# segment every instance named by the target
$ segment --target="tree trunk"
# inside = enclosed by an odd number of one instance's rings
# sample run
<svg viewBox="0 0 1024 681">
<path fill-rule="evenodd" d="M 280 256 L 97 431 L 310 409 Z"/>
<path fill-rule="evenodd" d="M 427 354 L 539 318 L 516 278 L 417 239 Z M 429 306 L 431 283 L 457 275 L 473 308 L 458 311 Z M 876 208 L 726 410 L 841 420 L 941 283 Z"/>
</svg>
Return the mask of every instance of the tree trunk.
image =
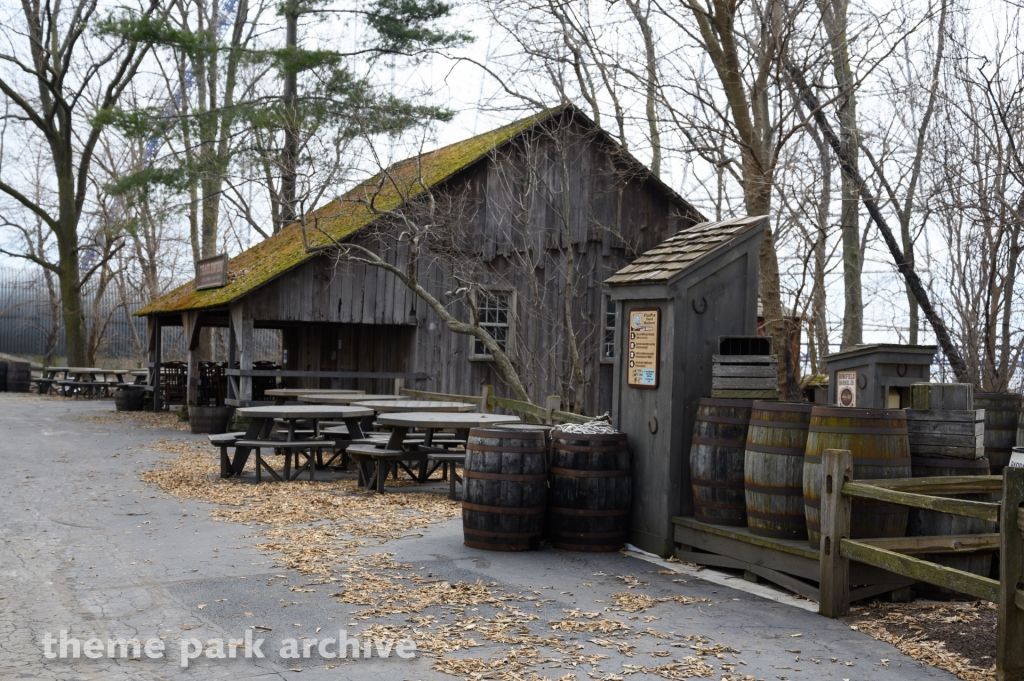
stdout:
<svg viewBox="0 0 1024 681">
<path fill-rule="evenodd" d="M 843 265 L 845 302 L 842 347 L 846 348 L 863 343 L 863 314 L 862 281 L 863 257 L 859 225 L 860 188 L 853 176 L 843 171 L 841 183 L 841 228 L 843 248 Z M 834 75 L 840 94 L 837 104 L 839 124 L 839 139 L 845 156 L 853 168 L 857 170 L 860 145 L 856 113 L 855 80 L 849 57 L 847 30 L 847 0 L 817 0 L 832 52 Z"/>
<path fill-rule="evenodd" d="M 298 121 L 298 114 L 296 110 L 297 90 L 297 73 L 292 69 L 285 74 L 284 93 L 285 115 L 284 145 L 282 153 L 281 200 L 281 218 L 284 225 L 298 219 L 297 192 L 297 169 L 299 140 Z M 297 46 L 297 8 L 293 1 L 285 8 L 286 22 L 286 46 L 294 50 Z"/>
</svg>

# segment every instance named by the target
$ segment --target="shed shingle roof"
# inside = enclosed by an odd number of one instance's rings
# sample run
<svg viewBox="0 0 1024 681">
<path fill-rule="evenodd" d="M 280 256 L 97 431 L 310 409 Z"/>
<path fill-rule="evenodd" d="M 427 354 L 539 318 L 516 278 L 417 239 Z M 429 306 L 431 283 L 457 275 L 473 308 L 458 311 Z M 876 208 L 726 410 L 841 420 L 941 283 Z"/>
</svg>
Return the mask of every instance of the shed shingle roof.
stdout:
<svg viewBox="0 0 1024 681">
<path fill-rule="evenodd" d="M 394 210 L 406 198 L 410 198 L 425 190 L 416 179 L 421 175 L 425 186 L 432 187 L 472 164 L 500 145 L 565 108 L 559 106 L 477 136 L 395 164 L 387 171 L 395 183 L 388 182 L 378 189 L 380 174 L 357 186 L 343 196 L 306 215 L 306 240 L 300 222 L 287 225 L 281 231 L 231 259 L 229 263 L 227 285 L 221 288 L 196 291 L 191 281 L 155 300 L 135 313 L 141 315 L 223 307 L 316 255 L 315 249 L 345 239 L 374 221 L 377 217 L 363 202 L 375 194 L 374 203 L 378 210 Z"/>
<path fill-rule="evenodd" d="M 654 248 L 642 254 L 630 264 L 617 272 L 605 282 L 611 285 L 621 285 L 639 283 L 665 283 L 716 249 L 727 244 L 741 235 L 760 226 L 767 220 L 767 216 L 752 216 L 698 224 L 679 232 Z"/>
</svg>

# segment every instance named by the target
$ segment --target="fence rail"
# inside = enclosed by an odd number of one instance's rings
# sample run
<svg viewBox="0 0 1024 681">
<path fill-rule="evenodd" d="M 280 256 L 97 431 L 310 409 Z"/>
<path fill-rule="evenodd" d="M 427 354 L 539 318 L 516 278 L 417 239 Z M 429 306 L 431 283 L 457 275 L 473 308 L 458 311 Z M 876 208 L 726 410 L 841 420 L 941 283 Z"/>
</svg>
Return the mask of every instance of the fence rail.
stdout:
<svg viewBox="0 0 1024 681">
<path fill-rule="evenodd" d="M 884 569 L 895 574 L 969 595 L 998 604 L 996 669 L 998 681 L 1024 681 L 1024 543 L 1024 469 L 1007 467 L 1002 477 L 972 478 L 926 478 L 877 481 L 853 481 L 853 455 L 847 450 L 826 450 L 823 454 L 821 509 L 820 613 L 835 618 L 849 613 L 850 603 L 849 562 L 853 561 Z M 1000 534 L 854 540 L 850 538 L 850 518 L 853 498 L 868 499 L 1000 523 Z M 998 548 L 1000 557 L 1000 581 L 934 563 L 906 554 L 936 552 L 946 547 L 965 552 Z M 934 496 L 940 494 L 992 492 L 995 482 L 999 482 L 1003 496 L 1001 503 L 980 502 Z"/>
<path fill-rule="evenodd" d="M 399 394 L 420 399 L 444 400 L 475 404 L 485 412 L 490 412 L 495 407 L 502 408 L 521 413 L 530 418 L 546 424 L 559 423 L 585 423 L 593 419 L 583 415 L 560 411 L 561 397 L 556 395 L 549 396 L 544 407 L 539 406 L 528 402 L 495 396 L 492 385 L 483 385 L 481 396 L 475 396 L 430 392 L 401 388 Z"/>
</svg>

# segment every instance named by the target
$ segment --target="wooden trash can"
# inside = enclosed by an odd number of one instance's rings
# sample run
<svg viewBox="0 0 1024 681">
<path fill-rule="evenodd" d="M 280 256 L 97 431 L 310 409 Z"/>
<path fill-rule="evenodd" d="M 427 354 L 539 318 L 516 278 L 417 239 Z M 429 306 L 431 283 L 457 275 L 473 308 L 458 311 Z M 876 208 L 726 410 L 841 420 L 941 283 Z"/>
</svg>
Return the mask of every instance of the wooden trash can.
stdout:
<svg viewBox="0 0 1024 681">
<path fill-rule="evenodd" d="M 566 432 L 557 428 L 551 432 L 551 463 L 549 470 L 548 538 L 553 546 L 566 550 L 591 552 L 616 551 L 624 546 L 628 529 L 632 492 L 631 458 L 625 433 L 590 434 Z"/>
<path fill-rule="evenodd" d="M 910 509 L 907 536 L 943 536 L 992 533 L 996 531 L 996 524 L 988 521 L 921 509 Z M 950 458 L 929 458 L 912 456 L 913 477 L 988 476 L 990 464 L 986 458 L 969 460 Z M 949 567 L 987 577 L 990 572 L 993 552 L 970 552 L 966 553 L 928 554 L 927 560 Z M 992 502 L 990 494 L 963 494 L 954 496 L 959 499 Z M 935 586 L 921 585 L 923 589 L 948 594 L 953 592 Z"/>
<path fill-rule="evenodd" d="M 115 411 L 143 411 L 145 391 L 143 386 L 131 387 L 125 386 L 116 388 L 114 395 Z"/>
<path fill-rule="evenodd" d="M 548 489 L 545 436 L 542 430 L 522 431 L 493 428 L 475 428 L 470 430 L 466 448 L 462 512 L 465 545 L 475 548 L 500 551 L 520 551 L 538 549 L 542 538 Z"/>
<path fill-rule="evenodd" d="M 808 538 L 803 495 L 803 478 L 804 456 L 813 403 L 754 401 L 752 408 L 744 454 L 744 478 L 747 525 L 752 534 L 774 538 L 799 540 Z"/>
<path fill-rule="evenodd" d="M 975 393 L 974 397 L 975 409 L 985 409 L 985 428 L 984 437 L 985 457 L 989 460 L 992 474 L 999 475 L 1008 463 L 1012 454 L 1012 449 L 1017 443 L 1017 433 L 1022 410 L 1023 395 L 1011 393 Z"/>
<path fill-rule="evenodd" d="M 696 520 L 712 524 L 739 527 L 747 527 L 744 479 L 745 447 L 753 400 L 701 398 L 696 416 L 690 454 L 691 483 L 693 488 L 694 516 Z"/>
<path fill-rule="evenodd" d="M 31 384 L 31 366 L 29 362 L 9 361 L 6 364 L 6 391 L 24 393 L 30 392 Z"/>
<path fill-rule="evenodd" d="M 910 478 L 912 474 L 908 440 L 906 416 L 904 410 L 886 410 L 814 406 L 812 411 L 804 462 L 804 500 L 809 542 L 816 549 L 820 544 L 820 500 L 822 481 L 822 453 L 827 449 L 845 449 L 852 452 L 854 480 Z M 862 499 L 853 499 L 851 520 L 851 538 L 905 537 L 908 519 L 908 509 L 902 506 Z"/>
</svg>

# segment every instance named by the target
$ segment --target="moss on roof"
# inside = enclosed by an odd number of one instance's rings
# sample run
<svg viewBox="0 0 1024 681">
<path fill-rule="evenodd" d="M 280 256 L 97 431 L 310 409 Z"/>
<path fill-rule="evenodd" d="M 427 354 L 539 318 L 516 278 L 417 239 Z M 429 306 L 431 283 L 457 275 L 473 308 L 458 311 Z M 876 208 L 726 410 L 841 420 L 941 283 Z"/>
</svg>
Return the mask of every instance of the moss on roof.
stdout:
<svg viewBox="0 0 1024 681">
<path fill-rule="evenodd" d="M 302 225 L 297 222 L 286 226 L 281 231 L 231 259 L 228 268 L 228 283 L 225 287 L 196 291 L 191 280 L 134 313 L 141 316 L 162 313 L 223 307 L 317 255 L 316 249 L 347 238 L 373 222 L 377 216 L 363 203 L 376 193 L 374 203 L 378 210 L 390 210 L 400 205 L 402 201 L 418 194 L 426 187 L 432 187 L 471 165 L 508 140 L 566 107 L 559 106 L 477 136 L 395 164 L 388 171 L 390 181 L 377 189 L 382 173 L 357 186 L 342 196 L 306 216 L 306 225 L 316 225 L 316 229 L 307 228 L 304 242 Z M 417 180 L 420 174 L 423 181 L 422 186 Z"/>
</svg>

